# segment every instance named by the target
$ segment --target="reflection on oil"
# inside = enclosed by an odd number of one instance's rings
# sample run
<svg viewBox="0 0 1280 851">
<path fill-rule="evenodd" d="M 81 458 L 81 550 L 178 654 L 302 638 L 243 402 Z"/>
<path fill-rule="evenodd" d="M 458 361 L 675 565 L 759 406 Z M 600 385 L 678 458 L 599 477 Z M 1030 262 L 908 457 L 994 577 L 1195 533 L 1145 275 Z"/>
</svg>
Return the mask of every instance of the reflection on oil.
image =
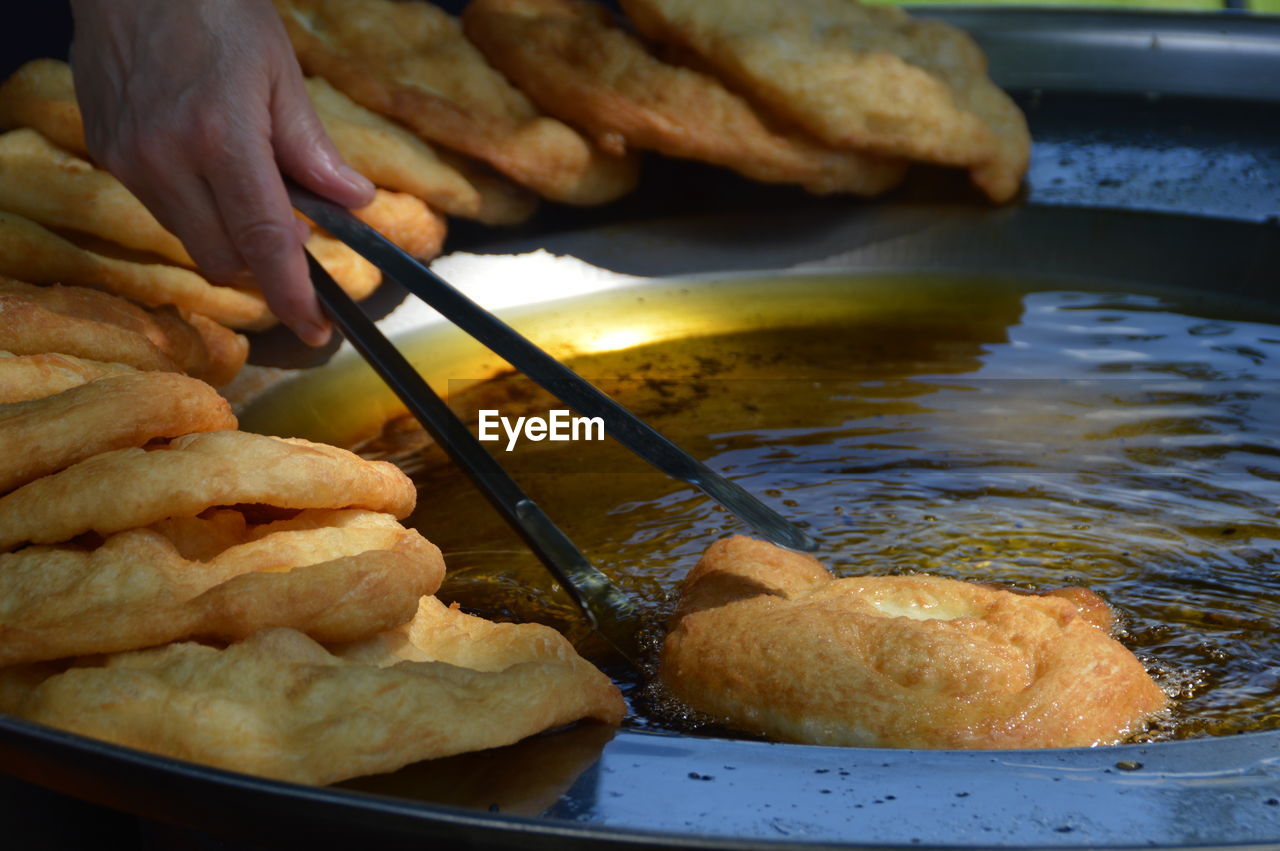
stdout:
<svg viewBox="0 0 1280 851">
<path fill-rule="evenodd" d="M 1042 589 L 1081 583 L 1101 593 L 1123 615 L 1124 637 L 1178 702 L 1172 721 L 1147 735 L 1154 739 L 1280 727 L 1280 526 L 1276 523 L 1280 494 L 1280 328 L 1247 314 L 1198 317 L 1181 313 L 1175 297 L 968 286 L 963 292 L 900 280 L 890 299 L 879 289 L 830 320 L 701 336 L 578 357 L 571 365 L 707 463 L 766 499 L 820 538 L 822 558 L 837 574 L 923 572 Z M 604 443 L 525 443 L 499 459 L 600 568 L 646 603 L 655 647 L 681 578 L 711 540 L 744 529 L 697 491 L 664 478 L 608 440 Z M 397 421 L 365 452 L 402 460 L 421 485 L 420 508 L 410 521 L 442 547 L 451 569 L 441 596 L 491 616 L 551 622 L 596 653 L 568 599 L 466 481 L 412 426 Z M 520 377 L 506 376 L 452 393 L 451 404 L 472 422 L 481 408 L 543 414 L 558 403 Z M 689 721 L 646 694 L 632 693 L 635 726 L 679 726 Z"/>
</svg>

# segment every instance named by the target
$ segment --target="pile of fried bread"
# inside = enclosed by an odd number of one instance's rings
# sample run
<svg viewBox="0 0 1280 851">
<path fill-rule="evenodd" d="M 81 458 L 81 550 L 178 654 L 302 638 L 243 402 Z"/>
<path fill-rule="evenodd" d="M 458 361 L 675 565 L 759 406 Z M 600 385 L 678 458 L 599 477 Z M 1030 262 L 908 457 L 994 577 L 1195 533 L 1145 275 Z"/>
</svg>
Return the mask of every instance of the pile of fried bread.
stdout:
<svg viewBox="0 0 1280 851">
<path fill-rule="evenodd" d="M 35 305 L 46 292 L 57 296 L 41 339 L 52 351 L 0 356 L 0 653 L 0 710 L 53 726 L 162 754 L 276 778 L 317 784 L 394 769 L 414 761 L 500 745 L 584 718 L 617 724 L 624 710 L 618 689 L 555 631 L 537 624 L 493 624 L 440 603 L 433 595 L 443 579 L 444 563 L 435 545 L 398 522 L 415 507 L 416 488 L 398 468 L 332 446 L 241 432 L 227 401 L 208 383 L 167 365 L 139 368 L 120 362 L 117 338 L 160 358 L 169 339 L 155 313 L 94 290 L 1 283 L 0 322 L 12 303 Z M 138 328 L 77 317 L 107 301 Z"/>
<path fill-rule="evenodd" d="M 553 629 L 479 620 L 435 599 L 445 568 L 437 547 L 399 522 L 415 507 L 415 487 L 397 468 L 331 446 L 242 432 L 219 390 L 237 377 L 250 352 L 245 335 L 277 323 L 256 286 L 216 284 L 201 275 L 187 251 L 117 179 L 91 160 L 68 64 L 49 59 L 30 61 L 0 87 L 0 711 L 107 740 L 211 765 L 307 783 L 326 783 L 454 753 L 496 746 L 579 719 L 618 723 L 625 711 L 618 689 Z M 796 184 L 814 193 L 881 194 L 901 182 L 911 162 L 962 168 L 993 202 L 1015 196 L 1031 146 L 1020 110 L 986 76 L 985 59 L 967 35 L 949 26 L 849 0 L 623 0 L 624 20 L 585 0 L 474 0 L 458 19 L 421 0 L 276 0 L 318 114 L 345 160 L 379 187 L 376 200 L 356 214 L 425 261 L 441 252 L 449 216 L 500 226 L 525 221 L 541 201 L 600 205 L 626 195 L 639 181 L 641 150 L 714 163 L 759 181 Z M 350 294 L 363 299 L 381 283 L 378 270 L 314 226 L 306 246 Z"/>
<path fill-rule="evenodd" d="M 500 226 L 524 222 L 542 199 L 577 205 L 602 204 L 627 195 L 639 182 L 641 150 L 714 163 L 759 181 L 796 184 L 814 193 L 876 196 L 900 184 L 911 162 L 963 168 L 986 197 L 999 203 L 1014 197 L 1029 160 L 1030 138 L 1020 109 L 987 76 L 984 56 L 967 34 L 938 21 L 913 19 L 897 8 L 862 5 L 854 0 L 734 0 L 624 0 L 625 21 L 589 0 L 473 0 L 458 19 L 423 0 L 275 0 L 298 56 L 318 115 L 345 160 L 379 187 L 375 201 L 356 213 L 414 256 L 428 261 L 442 250 L 449 216 Z M 90 160 L 70 68 L 56 59 L 27 63 L 0 86 L 0 274 L 38 284 L 59 283 L 105 289 L 151 307 L 171 305 L 237 330 L 260 330 L 277 322 L 255 287 L 216 285 L 200 275 L 186 250 L 117 179 Z M 381 283 L 381 272 L 345 246 L 315 228 L 306 246 L 354 298 L 365 298 Z"/>
</svg>

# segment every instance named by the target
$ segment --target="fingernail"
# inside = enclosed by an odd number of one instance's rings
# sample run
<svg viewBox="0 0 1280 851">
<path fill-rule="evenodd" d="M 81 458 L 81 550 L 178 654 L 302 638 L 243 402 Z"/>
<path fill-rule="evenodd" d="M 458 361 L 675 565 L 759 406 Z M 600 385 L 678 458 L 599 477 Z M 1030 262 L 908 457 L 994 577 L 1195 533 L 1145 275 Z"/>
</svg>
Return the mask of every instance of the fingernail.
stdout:
<svg viewBox="0 0 1280 851">
<path fill-rule="evenodd" d="M 323 346 L 329 342 L 331 335 L 331 328 L 308 322 L 302 322 L 293 327 L 295 332 L 307 345 L 314 347 Z"/>
<path fill-rule="evenodd" d="M 354 189 L 367 194 L 372 194 L 375 190 L 374 184 L 361 174 L 345 164 L 341 164 L 338 168 L 339 173 Z"/>
</svg>

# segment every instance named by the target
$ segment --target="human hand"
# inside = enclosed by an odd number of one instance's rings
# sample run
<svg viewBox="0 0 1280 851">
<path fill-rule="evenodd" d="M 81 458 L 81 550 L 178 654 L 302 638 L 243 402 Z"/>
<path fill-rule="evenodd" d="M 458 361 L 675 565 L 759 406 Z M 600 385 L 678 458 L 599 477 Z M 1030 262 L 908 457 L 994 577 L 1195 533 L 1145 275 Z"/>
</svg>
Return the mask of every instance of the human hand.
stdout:
<svg viewBox="0 0 1280 851">
<path fill-rule="evenodd" d="M 75 31 L 71 54 L 77 94 L 84 117 L 87 144 L 93 158 L 120 179 L 183 244 L 209 279 L 225 283 L 257 282 L 275 314 L 307 343 L 320 346 L 328 340 L 331 329 L 316 300 L 302 248 L 309 228 L 294 216 L 281 175 L 347 207 L 360 207 L 372 201 L 373 185 L 345 165 L 324 131 L 307 96 L 301 72 L 280 19 L 269 0 L 71 0 Z"/>
</svg>

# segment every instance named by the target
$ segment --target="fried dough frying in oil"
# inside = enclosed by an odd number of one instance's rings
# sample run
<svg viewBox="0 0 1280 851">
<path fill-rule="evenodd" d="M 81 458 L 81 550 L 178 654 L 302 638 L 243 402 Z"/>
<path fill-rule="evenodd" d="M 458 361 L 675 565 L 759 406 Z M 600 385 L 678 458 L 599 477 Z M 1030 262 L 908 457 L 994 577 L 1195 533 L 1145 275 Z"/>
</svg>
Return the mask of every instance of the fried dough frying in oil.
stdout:
<svg viewBox="0 0 1280 851">
<path fill-rule="evenodd" d="M 1087 746 L 1117 743 L 1164 709 L 1168 699 L 1131 652 L 1109 636 L 1112 614 L 1098 596 L 1079 588 L 1042 595 L 1018 594 L 968 582 L 923 575 L 833 578 L 816 559 L 749 538 L 735 537 L 715 542 L 686 578 L 674 624 L 662 651 L 662 679 L 672 692 L 694 708 L 746 731 L 789 742 L 862 747 L 966 748 L 1025 748 Z"/>
</svg>

